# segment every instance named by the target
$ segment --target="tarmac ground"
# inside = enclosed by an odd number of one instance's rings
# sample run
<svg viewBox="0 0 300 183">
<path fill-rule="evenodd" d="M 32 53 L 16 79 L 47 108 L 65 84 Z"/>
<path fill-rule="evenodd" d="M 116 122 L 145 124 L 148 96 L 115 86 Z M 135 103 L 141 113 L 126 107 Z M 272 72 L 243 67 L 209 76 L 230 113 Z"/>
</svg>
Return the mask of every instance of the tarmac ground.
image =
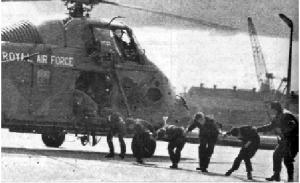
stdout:
<svg viewBox="0 0 300 183">
<path fill-rule="evenodd" d="M 225 146 L 216 145 L 208 171 L 210 173 L 203 173 L 196 170 L 198 166 L 198 144 L 187 143 L 182 152 L 182 158 L 178 169 L 174 170 L 169 168 L 171 164 L 167 150 L 167 142 L 157 141 L 157 147 L 153 157 L 145 160 L 145 164 L 140 164 L 136 163 L 131 150 L 131 138 L 126 138 L 125 140 L 127 147 L 127 157 L 123 160 L 116 155 L 120 152 L 118 139 L 114 137 L 116 156 L 110 160 L 103 157 L 108 151 L 108 147 L 106 141 L 106 137 L 102 137 L 97 145 L 93 147 L 88 144 L 86 146 L 82 146 L 79 140 L 73 135 L 67 134 L 65 142 L 58 148 L 49 148 L 44 145 L 39 134 L 12 133 L 5 129 L 1 129 L 1 182 L 8 182 L 85 182 L 139 182 L 143 181 L 160 182 L 248 182 L 244 163 L 241 164 L 240 168 L 227 178 L 224 174 L 231 166 L 240 149 L 239 147 Z M 253 171 L 253 181 L 258 182 L 265 181 L 265 178 L 272 175 L 272 158 L 273 150 L 260 149 L 252 159 Z M 295 166 L 295 181 L 299 182 L 299 155 L 297 155 Z M 283 182 L 287 179 L 286 169 L 283 164 L 281 175 Z"/>
</svg>

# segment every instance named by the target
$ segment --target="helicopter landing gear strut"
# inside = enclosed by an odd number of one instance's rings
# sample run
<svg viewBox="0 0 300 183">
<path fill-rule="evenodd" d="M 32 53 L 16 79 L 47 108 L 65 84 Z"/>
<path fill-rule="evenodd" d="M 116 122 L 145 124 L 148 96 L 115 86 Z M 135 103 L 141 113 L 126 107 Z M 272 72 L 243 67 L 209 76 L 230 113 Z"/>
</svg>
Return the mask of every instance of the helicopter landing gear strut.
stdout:
<svg viewBox="0 0 300 183">
<path fill-rule="evenodd" d="M 84 146 L 88 144 L 88 143 L 92 146 L 94 146 L 98 144 L 98 143 L 101 139 L 100 137 L 99 140 L 97 140 L 95 132 L 88 129 L 92 129 L 86 124 L 85 125 L 85 130 L 86 132 L 82 134 L 84 135 L 77 138 L 80 139 L 82 145 Z M 92 137 L 92 143 L 90 143 L 90 137 Z"/>
<path fill-rule="evenodd" d="M 78 139 L 80 139 L 82 145 L 85 146 L 89 143 L 90 143 L 90 136 L 92 136 L 92 144 L 90 145 L 94 146 L 98 144 L 98 143 L 101 139 L 100 137 L 99 140 L 97 140 L 95 135 L 91 134 L 88 134 L 81 137 L 78 137 Z"/>
</svg>

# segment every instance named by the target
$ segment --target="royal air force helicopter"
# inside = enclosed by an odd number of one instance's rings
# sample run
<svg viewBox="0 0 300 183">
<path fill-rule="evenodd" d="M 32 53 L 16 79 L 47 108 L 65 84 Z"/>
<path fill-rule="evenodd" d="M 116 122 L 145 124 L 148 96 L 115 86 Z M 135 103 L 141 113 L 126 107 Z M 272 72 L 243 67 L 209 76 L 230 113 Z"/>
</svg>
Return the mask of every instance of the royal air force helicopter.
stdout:
<svg viewBox="0 0 300 183">
<path fill-rule="evenodd" d="M 107 131 L 106 120 L 100 116 L 96 123 L 88 127 L 75 126 L 76 115 L 74 115 L 74 90 L 80 90 L 84 92 L 96 102 L 100 111 L 104 107 L 110 107 L 127 117 L 141 118 L 150 122 L 157 128 L 162 127 L 165 121 L 170 124 L 175 123 L 182 126 L 186 126 L 191 114 L 184 99 L 177 97 L 169 80 L 159 68 L 149 60 L 130 27 L 118 21 L 116 17 L 108 21 L 98 18 L 90 18 L 89 13 L 95 5 L 103 3 L 119 6 L 118 4 L 99 0 L 63 0 L 69 12 L 69 16 L 62 19 L 52 19 L 37 23 L 26 21 L 22 21 L 13 25 L 2 28 L 1 34 L 2 44 L 2 128 L 8 128 L 10 132 L 29 133 L 41 134 L 45 146 L 57 147 L 61 146 L 65 139 L 65 134 L 74 134 L 78 136 L 86 137 L 90 133 L 89 129 L 96 131 L 96 135 L 102 135 Z"/>
</svg>

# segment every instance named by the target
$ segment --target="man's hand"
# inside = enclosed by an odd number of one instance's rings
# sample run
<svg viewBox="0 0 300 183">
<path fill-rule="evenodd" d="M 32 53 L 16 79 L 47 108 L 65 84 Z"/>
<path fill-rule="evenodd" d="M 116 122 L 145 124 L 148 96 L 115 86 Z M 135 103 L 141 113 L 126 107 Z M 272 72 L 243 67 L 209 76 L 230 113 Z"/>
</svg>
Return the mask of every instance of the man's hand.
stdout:
<svg viewBox="0 0 300 183">
<path fill-rule="evenodd" d="M 223 132 L 222 135 L 223 135 L 223 139 L 227 138 L 227 136 L 228 136 L 226 132 Z"/>
<path fill-rule="evenodd" d="M 189 131 L 187 130 L 189 129 L 185 129 L 183 135 L 186 137 L 187 136 Z"/>
<path fill-rule="evenodd" d="M 281 128 L 276 128 L 275 130 L 277 134 L 281 134 Z"/>
<path fill-rule="evenodd" d="M 251 143 L 251 141 L 248 141 L 244 146 L 244 148 L 248 148 Z"/>
<path fill-rule="evenodd" d="M 155 131 L 152 135 L 153 138 L 157 138 L 157 133 Z"/>
</svg>

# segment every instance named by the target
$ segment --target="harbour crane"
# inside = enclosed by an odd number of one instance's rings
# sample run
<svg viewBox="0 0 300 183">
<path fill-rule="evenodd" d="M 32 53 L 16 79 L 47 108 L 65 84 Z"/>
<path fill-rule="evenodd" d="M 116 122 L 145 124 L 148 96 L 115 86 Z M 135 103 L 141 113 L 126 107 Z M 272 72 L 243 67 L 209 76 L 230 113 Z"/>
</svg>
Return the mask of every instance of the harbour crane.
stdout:
<svg viewBox="0 0 300 183">
<path fill-rule="evenodd" d="M 258 89 L 262 92 L 269 92 L 273 90 L 274 90 L 273 79 L 274 77 L 272 73 L 268 73 L 266 65 L 261 48 L 259 42 L 256 29 L 255 28 L 251 18 L 249 16 L 248 19 L 248 26 L 251 42 L 252 46 L 253 54 L 255 65 L 257 77 L 259 85 L 260 88 Z"/>
</svg>

